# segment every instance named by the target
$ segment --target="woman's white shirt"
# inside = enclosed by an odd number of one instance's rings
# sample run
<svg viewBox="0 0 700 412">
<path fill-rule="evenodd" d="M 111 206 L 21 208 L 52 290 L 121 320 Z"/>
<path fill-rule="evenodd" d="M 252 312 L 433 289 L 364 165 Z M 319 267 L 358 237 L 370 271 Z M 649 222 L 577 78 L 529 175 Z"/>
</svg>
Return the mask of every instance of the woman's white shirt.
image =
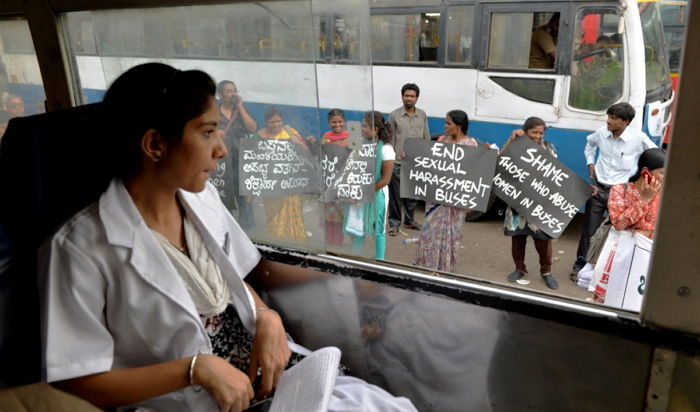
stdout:
<svg viewBox="0 0 700 412">
<path fill-rule="evenodd" d="M 115 179 L 99 200 L 70 219 L 53 237 L 50 248 L 45 250 L 41 281 L 45 380 L 51 382 L 108 371 L 112 369 L 144 366 L 203 353 L 211 353 L 211 344 L 190 295 L 175 269 L 137 210 L 121 181 Z M 232 292 L 232 302 L 250 333 L 255 334 L 255 317 L 254 302 L 242 279 L 257 265 L 261 257 L 254 245 L 226 210 L 213 186 L 209 185 L 200 193 L 179 192 L 182 203 L 224 275 Z M 190 410 L 190 406 L 216 405 L 206 391 L 195 392 L 191 387 L 140 403 L 139 409 Z"/>
</svg>

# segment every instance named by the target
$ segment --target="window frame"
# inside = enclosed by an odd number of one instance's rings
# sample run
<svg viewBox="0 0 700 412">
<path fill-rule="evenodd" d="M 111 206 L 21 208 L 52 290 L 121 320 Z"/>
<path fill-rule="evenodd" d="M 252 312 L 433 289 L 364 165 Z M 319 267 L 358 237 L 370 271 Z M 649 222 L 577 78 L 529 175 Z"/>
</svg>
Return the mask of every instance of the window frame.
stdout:
<svg viewBox="0 0 700 412">
<path fill-rule="evenodd" d="M 516 3 L 483 3 L 480 18 L 481 23 L 478 55 L 476 67 L 481 71 L 488 72 L 523 73 L 550 75 L 560 75 L 569 73 L 569 61 L 571 53 L 569 46 L 562 50 L 558 49 L 560 44 L 568 44 L 571 37 L 570 20 L 571 3 L 566 3 L 536 2 L 530 3 Z M 497 13 L 531 13 L 560 12 L 560 27 L 557 44 L 557 55 L 554 70 L 507 68 L 489 68 L 487 64 L 490 42 L 491 16 Z"/>
</svg>

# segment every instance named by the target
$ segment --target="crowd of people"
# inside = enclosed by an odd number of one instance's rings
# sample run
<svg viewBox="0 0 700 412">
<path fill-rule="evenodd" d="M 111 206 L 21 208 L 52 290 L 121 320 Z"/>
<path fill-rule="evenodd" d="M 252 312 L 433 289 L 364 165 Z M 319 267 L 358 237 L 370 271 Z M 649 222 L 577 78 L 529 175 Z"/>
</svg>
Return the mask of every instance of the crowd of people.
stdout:
<svg viewBox="0 0 700 412">
<path fill-rule="evenodd" d="M 416 106 L 421 92 L 418 85 L 409 82 L 400 89 L 402 105 L 387 115 L 374 111 L 364 113 L 361 130 L 362 138 L 378 143 L 374 201 L 357 206 L 335 201 L 322 204 L 322 223 L 325 228 L 325 240 L 330 245 L 341 246 L 349 235 L 354 252 L 360 253 L 368 236 L 374 237 L 375 257 L 382 260 L 386 253 L 386 236 L 396 237 L 402 227 L 419 231 L 414 265 L 437 271 L 453 272 L 457 265 L 462 241 L 465 209 L 427 202 L 422 224 L 415 217 L 416 199 L 400 197 L 401 164 L 405 157 L 404 144 L 409 137 L 429 140 L 431 136 L 425 111 Z M 628 103 L 616 103 L 607 110 L 608 118 L 606 124 L 588 136 L 584 152 L 591 181 L 591 195 L 585 206 L 584 222 L 576 257 L 570 276 L 577 283 L 579 271 L 588 263 L 586 258 L 591 238 L 608 214 L 609 194 L 614 187 L 624 183 L 637 172 L 637 161 L 645 151 L 657 147 L 643 132 L 629 126 L 636 113 Z M 247 111 L 233 81 L 224 80 L 218 86 L 220 119 L 219 127 L 224 133 L 233 161 L 237 162 L 238 141 L 247 136 L 256 136 L 265 139 L 287 139 L 308 150 L 317 143 L 313 136 L 302 137 L 298 131 L 285 123 L 281 111 L 271 106 L 264 115 L 265 127 L 255 132 L 257 125 Z M 559 283 L 552 271 L 552 238 L 512 208 L 505 209 L 504 234 L 511 238 L 511 253 L 515 269 L 505 277 L 510 282 L 526 283 L 525 251 L 528 237 L 532 237 L 539 258 L 540 276 L 549 289 L 558 289 Z M 263 198 L 267 221 L 266 232 L 279 238 L 300 241 L 306 240 L 308 232 L 303 220 L 303 202 L 301 196 Z M 446 114 L 443 134 L 438 138 L 439 142 L 475 146 L 479 145 L 498 150 L 495 145 L 478 141 L 468 135 L 469 117 L 463 110 L 452 110 Z M 534 116 L 527 119 L 522 128 L 514 129 L 501 150 L 505 150 L 513 140 L 523 136 L 532 140 L 546 152 L 557 158 L 557 151 L 552 143 L 544 139 L 547 124 L 541 119 Z M 332 109 L 327 114 L 329 130 L 321 136 L 321 144 L 348 146 L 350 135 L 346 127 L 345 113 L 340 109 Z M 254 224 L 253 209 L 250 205 L 251 199 L 236 194 L 240 223 L 245 229 Z M 558 20 L 555 15 L 542 32 L 556 32 Z M 652 171 L 655 181 L 660 182 L 664 176 Z M 647 213 L 655 216 L 657 206 L 653 204 Z M 649 219 L 646 211 L 639 219 Z M 634 188 L 629 197 L 638 192 Z"/>
</svg>

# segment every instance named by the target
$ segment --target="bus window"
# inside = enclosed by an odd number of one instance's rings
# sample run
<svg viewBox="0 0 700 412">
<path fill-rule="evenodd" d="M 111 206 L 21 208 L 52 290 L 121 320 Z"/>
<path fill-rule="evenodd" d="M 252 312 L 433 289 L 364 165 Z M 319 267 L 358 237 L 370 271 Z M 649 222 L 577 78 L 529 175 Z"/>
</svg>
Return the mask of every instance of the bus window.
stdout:
<svg viewBox="0 0 700 412">
<path fill-rule="evenodd" d="M 472 48 L 472 39 L 474 19 L 474 6 L 450 6 L 448 10 L 447 31 L 447 62 L 452 63 L 471 64 Z"/>
<path fill-rule="evenodd" d="M 397 63 L 402 62 L 437 62 L 438 48 L 440 43 L 439 30 L 441 13 L 435 12 L 424 12 L 426 13 L 394 15 L 384 14 L 371 16 L 372 48 L 372 57 L 375 62 Z"/>
<path fill-rule="evenodd" d="M 40 71 L 28 25 L 26 20 L 18 18 L 0 20 L 0 140 L 3 135 L 10 119 L 44 112 L 45 95 Z"/>
<path fill-rule="evenodd" d="M 646 74 L 646 84 L 647 92 L 651 92 L 663 88 L 670 83 L 670 75 L 666 58 L 667 58 L 664 47 L 664 34 L 660 23 L 661 19 L 658 3 L 654 2 L 645 2 L 639 4 L 639 9 L 645 48 Z"/>
<path fill-rule="evenodd" d="M 603 111 L 620 99 L 623 93 L 624 75 L 623 65 L 624 51 L 624 43 L 622 39 L 622 35 L 618 33 L 619 12 L 615 9 L 582 9 L 577 12 L 574 34 L 573 55 L 573 62 L 571 68 L 571 84 L 568 104 L 575 108 L 594 111 Z"/>
<path fill-rule="evenodd" d="M 494 69 L 537 69 L 554 70 L 558 29 L 558 13 L 492 13 L 491 18 L 488 43 L 488 53 L 487 68 Z"/>
<path fill-rule="evenodd" d="M 261 243 L 316 252 L 329 250 L 356 257 L 371 258 L 375 256 L 375 240 L 369 231 L 374 202 L 369 186 L 373 186 L 378 144 L 360 127 L 365 112 L 372 109 L 371 72 L 366 60 L 341 67 L 350 75 L 333 81 L 319 82 L 317 73 L 325 69 L 313 61 L 322 21 L 344 30 L 339 20 L 354 22 L 362 20 L 347 5 L 335 11 L 341 18 L 322 13 L 314 15 L 307 1 L 278 2 L 163 8 L 96 11 L 76 17 L 72 12 L 61 15 L 64 23 L 80 18 L 95 25 L 97 56 L 79 54 L 77 41 L 69 42 L 86 102 L 101 101 L 110 83 L 123 72 L 140 63 L 158 61 L 182 70 L 203 70 L 218 83 L 219 125 L 230 152 L 210 178 L 228 208 L 251 238 Z M 342 106 L 347 126 L 345 136 L 347 146 L 325 150 L 328 161 L 322 163 L 321 135 L 330 130 L 329 109 Z M 341 202 L 320 201 L 322 170 L 346 175 L 346 186 L 360 190 L 346 190 Z M 354 231 L 344 235 L 342 213 L 334 213 L 331 220 L 328 211 L 337 203 L 336 211 L 350 210 L 350 199 L 355 206 L 347 224 Z M 369 50 L 368 31 L 364 24 L 364 45 L 348 43 L 348 56 L 360 56 L 359 50 Z M 84 35 L 84 25 L 63 24 L 68 40 Z M 351 155 L 355 169 L 339 169 Z M 338 189 L 325 197 L 335 201 L 341 196 Z M 332 49 L 336 55 L 342 54 L 343 44 Z M 370 17 L 365 8 L 364 21 Z M 356 29 L 347 27 L 348 34 Z"/>
</svg>

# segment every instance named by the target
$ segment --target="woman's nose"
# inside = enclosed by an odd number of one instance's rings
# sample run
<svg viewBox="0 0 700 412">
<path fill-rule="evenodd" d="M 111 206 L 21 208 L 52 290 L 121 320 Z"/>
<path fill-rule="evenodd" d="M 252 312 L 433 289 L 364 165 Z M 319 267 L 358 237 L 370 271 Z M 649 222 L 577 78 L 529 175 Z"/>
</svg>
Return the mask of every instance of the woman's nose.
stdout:
<svg viewBox="0 0 700 412">
<path fill-rule="evenodd" d="M 219 134 L 219 141 L 216 148 L 215 153 L 216 158 L 219 159 L 226 157 L 228 154 L 228 149 L 225 143 L 223 134 Z"/>
</svg>

